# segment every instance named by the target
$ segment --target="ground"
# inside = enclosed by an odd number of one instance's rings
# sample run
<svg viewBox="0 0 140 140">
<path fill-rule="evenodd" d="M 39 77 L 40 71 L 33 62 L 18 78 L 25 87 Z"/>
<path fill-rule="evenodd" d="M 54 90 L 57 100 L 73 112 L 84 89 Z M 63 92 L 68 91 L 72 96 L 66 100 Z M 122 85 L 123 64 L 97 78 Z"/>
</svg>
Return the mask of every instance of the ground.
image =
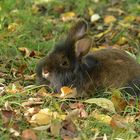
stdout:
<svg viewBox="0 0 140 140">
<path fill-rule="evenodd" d="M 140 62 L 140 0 L 64 0 L 60 1 L 54 0 L 1 0 L 0 5 L 0 67 L 0 140 L 15 139 L 33 140 L 54 139 L 61 140 L 59 139 L 68 140 L 72 139 L 81 140 L 91 139 L 104 140 L 108 139 L 111 140 L 117 139 L 126 140 L 140 140 L 140 102 L 132 100 L 128 103 L 120 96 L 120 91 L 117 89 L 113 89 L 108 96 L 105 91 L 101 91 L 95 96 L 89 100 L 85 99 L 64 99 L 51 96 L 43 87 L 36 84 L 35 71 L 36 65 L 40 59 L 45 56 L 58 40 L 64 38 L 69 28 L 76 20 L 81 18 L 86 20 L 88 22 L 90 30 L 89 34 L 93 37 L 94 41 L 93 51 L 97 51 L 103 48 L 108 48 L 110 47 L 120 49 L 125 51 Z"/>
</svg>

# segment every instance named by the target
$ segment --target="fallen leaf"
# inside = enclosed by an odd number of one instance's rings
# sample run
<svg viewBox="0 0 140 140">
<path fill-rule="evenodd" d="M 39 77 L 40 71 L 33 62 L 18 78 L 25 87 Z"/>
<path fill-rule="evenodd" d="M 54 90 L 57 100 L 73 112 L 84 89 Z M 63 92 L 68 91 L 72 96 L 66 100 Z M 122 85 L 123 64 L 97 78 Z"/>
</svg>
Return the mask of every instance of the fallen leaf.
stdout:
<svg viewBox="0 0 140 140">
<path fill-rule="evenodd" d="M 99 121 L 104 122 L 102 123 L 110 124 L 112 118 L 108 115 L 102 114 L 95 110 L 95 111 L 92 112 L 91 116 L 92 116 Z"/>
<path fill-rule="evenodd" d="M 80 114 L 80 109 L 75 109 L 70 112 L 69 113 L 66 117 L 66 120 L 73 120 L 78 119 L 78 118 Z"/>
<path fill-rule="evenodd" d="M 41 126 L 35 127 L 34 126 L 33 130 L 40 130 L 38 131 L 48 130 L 50 128 L 50 124 L 48 125 Z"/>
<path fill-rule="evenodd" d="M 133 131 L 133 127 L 131 126 L 130 128 L 130 123 L 132 122 L 129 122 L 129 119 L 127 119 L 117 114 L 118 115 L 114 115 L 111 120 L 110 124 L 112 127 L 113 128 L 125 129 Z"/>
<path fill-rule="evenodd" d="M 32 116 L 31 120 L 30 121 L 31 125 L 32 124 L 45 125 L 50 124 L 51 120 L 52 120 L 52 116 L 48 114 L 42 113 L 41 114 L 40 112 Z"/>
<path fill-rule="evenodd" d="M 61 121 L 57 120 L 56 120 L 52 122 L 50 128 L 51 134 L 56 137 L 60 135 L 60 131 L 62 127 Z"/>
<path fill-rule="evenodd" d="M 123 45 L 127 43 L 128 41 L 126 37 L 120 37 L 118 41 L 117 42 L 118 45 Z"/>
<path fill-rule="evenodd" d="M 48 108 L 43 108 L 45 109 L 41 109 L 37 114 L 35 114 L 32 116 L 30 121 L 28 121 L 32 124 L 45 125 L 47 125 L 51 123 L 51 121 L 52 121 L 56 119 L 61 120 L 63 120 L 67 117 L 65 115 L 61 115 L 57 112 L 53 112 Z"/>
<path fill-rule="evenodd" d="M 19 132 L 16 130 L 12 128 L 10 128 L 9 131 L 14 137 L 16 137 L 20 136 L 20 132 Z"/>
<path fill-rule="evenodd" d="M 100 18 L 99 14 L 93 14 L 91 17 L 90 21 L 92 22 L 90 23 L 93 23 L 99 20 Z"/>
<path fill-rule="evenodd" d="M 72 120 L 66 120 L 62 122 L 62 128 L 60 132 L 61 137 L 64 138 L 66 136 L 70 137 L 68 138 L 73 138 L 77 136 L 78 134 L 78 132 L 76 126 L 73 122 Z"/>
<path fill-rule="evenodd" d="M 6 123 L 4 124 L 11 122 L 9 121 L 13 119 L 14 117 L 15 119 L 16 113 L 14 111 L 10 110 L 1 110 L 2 117 L 3 123 Z"/>
<path fill-rule="evenodd" d="M 39 96 L 43 97 L 47 96 L 48 93 L 45 87 L 43 87 L 39 89 L 37 93 L 38 93 Z M 50 92 L 49 95 L 51 95 Z"/>
<path fill-rule="evenodd" d="M 23 53 L 23 54 L 25 57 L 29 57 L 30 55 L 30 50 L 28 48 L 24 47 L 19 47 L 18 50 Z"/>
<path fill-rule="evenodd" d="M 84 104 L 83 104 L 79 102 L 77 103 L 72 103 L 69 105 L 71 109 L 84 109 Z"/>
<path fill-rule="evenodd" d="M 8 29 L 8 31 L 12 32 L 16 31 L 17 27 L 19 26 L 18 23 L 14 23 L 16 22 L 9 24 Z"/>
<path fill-rule="evenodd" d="M 33 57 L 37 54 L 36 53 L 35 51 L 31 51 L 29 55 L 29 57 Z"/>
<path fill-rule="evenodd" d="M 58 5 L 53 8 L 53 9 L 55 12 L 60 14 L 64 12 L 65 8 L 63 5 Z"/>
<path fill-rule="evenodd" d="M 37 140 L 37 137 L 34 131 L 30 129 L 27 129 L 23 131 L 21 136 L 22 140 Z"/>
<path fill-rule="evenodd" d="M 136 17 L 132 15 L 129 15 L 125 17 L 123 21 L 123 22 L 127 23 L 128 21 L 128 23 L 133 22 L 136 18 Z"/>
<path fill-rule="evenodd" d="M 13 94 L 20 93 L 23 91 L 24 91 L 24 89 L 20 84 L 16 83 L 11 83 L 5 88 L 7 89 L 5 89 L 7 93 Z"/>
<path fill-rule="evenodd" d="M 76 16 L 77 15 L 73 12 L 65 12 L 67 13 L 63 13 L 61 16 L 62 21 L 66 22 L 67 21 L 73 20 Z"/>
<path fill-rule="evenodd" d="M 116 113 L 114 105 L 111 101 L 105 98 L 92 98 L 90 99 L 89 99 L 83 102 L 93 104 L 95 104 L 113 113 Z"/>
<path fill-rule="evenodd" d="M 104 22 L 105 24 L 109 24 L 115 22 L 116 20 L 116 18 L 115 17 L 111 15 L 108 15 L 104 17 Z"/>
<path fill-rule="evenodd" d="M 60 98 L 72 98 L 76 97 L 77 93 L 77 92 L 76 88 L 72 88 L 74 89 L 64 86 L 66 87 L 62 87 L 61 90 Z"/>
<path fill-rule="evenodd" d="M 125 111 L 124 110 L 127 105 L 127 102 L 125 101 L 121 95 L 122 94 L 119 89 L 112 89 L 111 92 L 112 92 L 111 101 L 112 101 L 114 105 L 116 110 L 119 112 Z"/>
<path fill-rule="evenodd" d="M 4 93 L 5 89 L 5 85 L 1 83 L 0 84 L 0 95 L 1 97 Z"/>
</svg>

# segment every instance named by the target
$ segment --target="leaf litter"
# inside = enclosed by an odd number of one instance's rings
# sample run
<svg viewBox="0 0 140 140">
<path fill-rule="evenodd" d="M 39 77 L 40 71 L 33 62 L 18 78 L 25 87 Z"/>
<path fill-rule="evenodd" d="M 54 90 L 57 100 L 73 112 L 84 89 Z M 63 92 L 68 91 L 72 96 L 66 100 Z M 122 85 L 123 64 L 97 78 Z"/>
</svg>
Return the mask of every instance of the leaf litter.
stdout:
<svg viewBox="0 0 140 140">
<path fill-rule="evenodd" d="M 96 98 L 96 97 L 86 100 L 75 99 L 77 93 L 76 89 L 72 89 L 71 87 L 61 87 L 61 93 L 51 93 L 44 87 L 35 86 L 34 88 L 27 88 L 27 86 L 35 84 L 35 78 L 34 67 L 39 58 L 45 55 L 47 51 L 44 46 L 53 46 L 54 40 L 58 39 L 62 32 L 66 31 L 66 27 L 70 25 L 75 20 L 81 15 L 77 11 L 78 5 L 69 2 L 59 3 L 41 1 L 43 2 L 26 3 L 27 5 L 26 9 L 31 15 L 31 19 L 20 16 L 19 9 L 12 9 L 10 12 L 10 17 L 3 15 L 0 25 L 2 32 L 0 36 L 1 45 L 7 48 L 11 48 L 10 52 L 13 56 L 11 59 L 7 51 L 1 55 L 0 60 L 0 93 L 1 101 L 0 105 L 1 107 L 0 111 L 1 115 L 2 125 L 5 129 L 0 128 L 4 134 L 6 128 L 12 138 L 32 139 L 33 140 L 39 139 L 38 131 L 43 131 L 50 139 L 54 139 L 58 137 L 65 140 L 72 139 L 101 139 L 103 140 L 110 139 L 112 131 L 115 139 L 124 139 L 120 132 L 120 138 L 115 135 L 118 131 L 125 131 L 128 138 L 129 135 L 136 140 L 138 140 L 140 135 L 139 122 L 140 119 L 139 110 L 140 103 L 132 99 L 128 102 L 120 95 L 120 91 L 117 89 L 111 90 L 112 94 L 109 99 L 103 98 Z M 93 35 L 95 44 L 94 45 L 93 51 L 97 51 L 101 49 L 113 47 L 127 51 L 132 55 L 138 55 L 139 52 L 137 47 L 140 42 L 140 33 L 139 26 L 140 19 L 139 15 L 131 14 L 124 9 L 118 0 L 109 2 L 114 6 L 102 6 L 103 3 L 99 0 L 93 1 L 93 8 L 92 4 L 89 0 L 86 8 L 83 8 L 84 11 L 82 16 L 88 21 L 91 26 L 91 35 Z M 39 21 L 44 24 L 45 25 L 39 28 Z M 33 38 L 31 37 L 36 34 L 38 38 Z M 30 24 L 35 27 L 29 26 L 28 22 L 32 22 Z M 107 129 L 102 130 L 106 125 Z M 23 9 L 23 14 L 27 14 Z M 33 40 L 30 40 L 26 37 L 29 37 Z M 81 0 L 78 4 L 82 4 Z M 94 9 L 94 5 L 98 6 Z M 48 20 L 46 23 L 46 16 Z M 4 8 L 2 5 L 1 10 Z M 50 22 L 49 26 L 46 25 Z M 111 131 L 108 131 L 111 127 Z M 45 6 L 50 4 L 50 6 Z"/>
</svg>

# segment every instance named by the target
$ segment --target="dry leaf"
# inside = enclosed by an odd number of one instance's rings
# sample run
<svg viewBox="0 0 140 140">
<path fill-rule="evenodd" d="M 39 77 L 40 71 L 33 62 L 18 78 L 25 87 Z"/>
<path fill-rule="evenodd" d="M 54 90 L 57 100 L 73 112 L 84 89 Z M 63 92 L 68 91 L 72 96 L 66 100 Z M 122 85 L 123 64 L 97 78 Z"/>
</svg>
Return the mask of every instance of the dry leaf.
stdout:
<svg viewBox="0 0 140 140">
<path fill-rule="evenodd" d="M 56 120 L 52 122 L 50 128 L 51 134 L 56 137 L 60 135 L 60 131 L 62 127 L 61 121 L 57 120 Z"/>
<path fill-rule="evenodd" d="M 30 121 L 31 124 L 35 124 L 42 125 L 50 124 L 52 117 L 52 116 L 44 113 L 40 113 L 40 112 L 32 116 L 31 120 Z"/>
<path fill-rule="evenodd" d="M 37 137 L 34 131 L 30 129 L 27 129 L 22 132 L 22 137 L 21 135 L 22 139 L 23 140 L 37 140 Z"/>
<path fill-rule="evenodd" d="M 97 111 L 93 111 L 91 115 L 96 119 L 104 123 L 109 124 L 110 124 L 112 118 L 110 116 L 103 114 L 102 114 Z"/>
<path fill-rule="evenodd" d="M 123 21 L 124 23 L 128 23 L 132 22 L 137 18 L 135 16 L 131 15 L 127 16 L 126 16 Z"/>
<path fill-rule="evenodd" d="M 8 27 L 8 31 L 12 32 L 16 31 L 16 30 L 19 25 L 16 23 L 11 23 Z"/>
<path fill-rule="evenodd" d="M 15 137 L 21 136 L 20 135 L 20 133 L 16 130 L 12 128 L 9 129 L 9 130 L 11 134 Z"/>
<path fill-rule="evenodd" d="M 128 41 L 126 37 L 123 37 L 119 38 L 119 40 L 117 42 L 118 45 L 123 45 L 127 43 Z"/>
<path fill-rule="evenodd" d="M 127 120 L 121 116 L 119 115 L 114 115 L 111 120 L 110 125 L 114 128 L 121 128 L 128 129 L 130 127 Z"/>
<path fill-rule="evenodd" d="M 14 94 L 19 93 L 24 91 L 24 89 L 20 84 L 16 83 L 14 83 L 16 84 L 13 83 L 9 84 L 6 88 L 6 92 L 9 93 Z"/>
<path fill-rule="evenodd" d="M 58 119 L 63 120 L 64 120 L 66 116 L 65 115 L 61 115 L 56 112 L 52 112 L 49 108 L 43 108 L 45 109 L 41 109 L 37 114 L 33 115 L 30 121 L 28 121 L 32 124 L 45 125 L 46 125 L 50 124 L 52 120 Z"/>
<path fill-rule="evenodd" d="M 93 14 L 91 17 L 90 21 L 92 22 L 90 23 L 93 23 L 99 20 L 100 18 L 99 14 Z"/>
<path fill-rule="evenodd" d="M 112 93 L 111 100 L 113 103 L 115 107 L 115 109 L 119 112 L 124 111 L 125 107 L 127 106 L 127 102 L 122 98 L 121 93 L 119 89 L 112 89 L 111 91 Z"/>
<path fill-rule="evenodd" d="M 89 99 L 83 102 L 88 103 L 93 104 L 93 103 L 111 112 L 116 113 L 114 105 L 111 101 L 105 98 L 93 98 Z"/>
<path fill-rule="evenodd" d="M 4 124 L 11 122 L 9 121 L 12 120 L 14 117 L 15 119 L 16 113 L 14 111 L 10 110 L 1 110 L 1 116 Z"/>
<path fill-rule="evenodd" d="M 29 57 L 30 55 L 30 50 L 28 48 L 24 47 L 19 47 L 18 50 L 23 53 L 23 54 L 25 57 Z"/>
<path fill-rule="evenodd" d="M 77 136 L 77 130 L 76 126 L 73 122 L 72 120 L 66 120 L 62 122 L 62 128 L 60 134 L 63 139 L 65 136 L 69 136 L 68 137 L 73 139 L 73 138 Z"/>
<path fill-rule="evenodd" d="M 47 92 L 46 88 L 44 87 L 43 87 L 39 89 L 37 93 L 38 93 L 39 96 L 44 97 L 45 97 L 49 94 L 51 97 L 51 94 Z"/>
<path fill-rule="evenodd" d="M 116 20 L 116 18 L 115 17 L 111 15 L 108 15 L 104 17 L 104 22 L 105 24 L 109 24 L 115 22 Z"/>
<path fill-rule="evenodd" d="M 50 124 L 48 125 L 41 126 L 35 127 L 34 126 L 33 130 L 40 130 L 38 131 L 48 130 L 50 128 Z"/>
<path fill-rule="evenodd" d="M 84 104 L 83 104 L 79 102 L 77 103 L 72 103 L 69 105 L 71 109 L 84 109 Z"/>
<path fill-rule="evenodd" d="M 77 93 L 77 92 L 76 88 L 72 88 L 74 89 L 64 86 L 66 87 L 62 87 L 61 90 L 60 98 L 72 98 L 76 97 Z"/>
<path fill-rule="evenodd" d="M 75 109 L 73 110 L 66 116 L 66 120 L 74 120 L 78 118 L 80 114 L 80 110 L 79 109 Z"/>
<path fill-rule="evenodd" d="M 63 22 L 73 20 L 76 16 L 77 15 L 73 12 L 66 12 L 68 13 L 63 13 L 61 16 L 62 21 L 65 21 Z"/>
</svg>

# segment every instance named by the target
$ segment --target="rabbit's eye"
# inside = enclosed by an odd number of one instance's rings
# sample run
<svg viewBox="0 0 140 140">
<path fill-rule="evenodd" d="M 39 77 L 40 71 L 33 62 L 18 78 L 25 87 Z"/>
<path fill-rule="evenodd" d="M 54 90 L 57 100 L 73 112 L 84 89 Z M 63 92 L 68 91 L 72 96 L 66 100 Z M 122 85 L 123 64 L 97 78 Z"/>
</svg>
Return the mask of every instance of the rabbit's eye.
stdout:
<svg viewBox="0 0 140 140">
<path fill-rule="evenodd" d="M 67 59 L 66 59 L 62 60 L 62 61 L 60 65 L 63 67 L 68 67 L 69 65 L 69 63 Z"/>
</svg>

